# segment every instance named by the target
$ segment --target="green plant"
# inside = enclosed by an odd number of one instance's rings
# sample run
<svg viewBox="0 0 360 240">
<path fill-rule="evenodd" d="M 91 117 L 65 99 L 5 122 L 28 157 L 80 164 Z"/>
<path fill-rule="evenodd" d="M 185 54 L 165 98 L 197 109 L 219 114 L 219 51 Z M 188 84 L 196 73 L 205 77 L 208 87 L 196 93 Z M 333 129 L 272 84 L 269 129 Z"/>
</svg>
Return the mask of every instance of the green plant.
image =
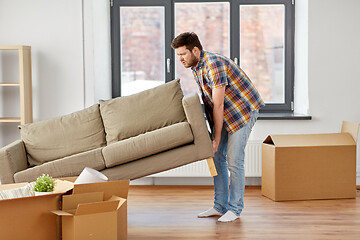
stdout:
<svg viewBox="0 0 360 240">
<path fill-rule="evenodd" d="M 39 177 L 38 177 L 35 183 L 34 187 L 34 191 L 39 192 L 50 192 L 54 190 L 55 185 L 55 181 L 52 177 L 47 174 L 43 174 Z"/>
</svg>

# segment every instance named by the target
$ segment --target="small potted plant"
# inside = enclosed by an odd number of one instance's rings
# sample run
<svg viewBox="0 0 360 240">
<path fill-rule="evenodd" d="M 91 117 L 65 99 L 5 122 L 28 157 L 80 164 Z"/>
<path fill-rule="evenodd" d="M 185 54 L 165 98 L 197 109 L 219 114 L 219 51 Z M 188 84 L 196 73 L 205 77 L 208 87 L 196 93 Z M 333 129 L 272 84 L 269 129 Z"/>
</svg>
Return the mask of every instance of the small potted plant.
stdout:
<svg viewBox="0 0 360 240">
<path fill-rule="evenodd" d="M 35 184 L 33 189 L 35 192 L 35 196 L 43 195 L 48 194 L 53 192 L 55 187 L 55 181 L 52 177 L 47 174 L 42 174 L 40 177 L 39 176 L 35 182 Z"/>
</svg>

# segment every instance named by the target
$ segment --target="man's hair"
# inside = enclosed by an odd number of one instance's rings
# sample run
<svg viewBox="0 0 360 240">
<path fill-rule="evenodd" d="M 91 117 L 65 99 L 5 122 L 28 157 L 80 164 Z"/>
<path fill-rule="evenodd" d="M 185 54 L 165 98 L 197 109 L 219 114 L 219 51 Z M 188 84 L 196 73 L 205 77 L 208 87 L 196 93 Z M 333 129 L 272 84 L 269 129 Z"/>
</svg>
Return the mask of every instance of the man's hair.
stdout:
<svg viewBox="0 0 360 240">
<path fill-rule="evenodd" d="M 197 47 L 201 52 L 203 48 L 197 35 L 193 32 L 185 32 L 183 33 L 182 33 L 175 38 L 173 40 L 171 46 L 174 49 L 184 46 L 191 51 L 195 47 Z"/>
</svg>

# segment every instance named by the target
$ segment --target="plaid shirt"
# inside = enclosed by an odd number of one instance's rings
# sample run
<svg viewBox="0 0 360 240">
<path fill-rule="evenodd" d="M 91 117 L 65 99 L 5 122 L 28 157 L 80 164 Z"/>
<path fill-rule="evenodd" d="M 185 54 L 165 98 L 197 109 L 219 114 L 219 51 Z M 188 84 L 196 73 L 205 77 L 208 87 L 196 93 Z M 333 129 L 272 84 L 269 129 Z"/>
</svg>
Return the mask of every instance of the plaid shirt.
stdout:
<svg viewBox="0 0 360 240">
<path fill-rule="evenodd" d="M 251 114 L 250 116 L 251 111 L 259 109 L 265 105 L 257 90 L 243 70 L 229 59 L 221 55 L 211 53 L 206 51 L 202 51 L 200 57 L 199 62 L 196 67 L 192 67 L 194 77 L 201 91 L 206 113 L 209 120 L 210 125 L 213 126 L 213 110 L 212 89 L 226 86 L 225 90 L 224 107 L 224 121 L 226 129 L 230 134 L 235 132 L 250 120 Z"/>
</svg>

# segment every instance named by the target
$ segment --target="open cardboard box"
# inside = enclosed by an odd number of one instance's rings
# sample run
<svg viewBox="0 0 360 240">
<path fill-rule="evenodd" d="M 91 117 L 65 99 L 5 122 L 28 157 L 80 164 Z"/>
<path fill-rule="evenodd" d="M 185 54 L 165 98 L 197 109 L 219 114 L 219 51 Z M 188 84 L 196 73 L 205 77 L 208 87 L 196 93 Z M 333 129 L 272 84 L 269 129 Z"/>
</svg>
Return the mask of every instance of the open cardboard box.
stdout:
<svg viewBox="0 0 360 240">
<path fill-rule="evenodd" d="M 127 199 L 129 184 L 129 180 L 121 180 L 123 181 L 104 182 L 98 183 L 82 184 L 74 185 L 73 194 L 69 195 L 63 196 L 62 206 L 62 210 L 56 210 L 52 211 L 54 214 L 62 217 L 62 239 L 65 240 L 96 239 L 119 240 L 123 240 L 127 239 Z"/>
<path fill-rule="evenodd" d="M 49 211 L 60 208 L 60 204 L 61 196 L 73 188 L 73 183 L 68 181 L 56 180 L 56 184 L 54 192 L 48 195 L 25 197 L 12 199 L 0 200 L 0 238 L 3 239 L 10 240 L 31 239 L 42 240 L 59 239 L 60 235 L 57 228 L 58 221 L 57 216 Z M 28 183 L 18 183 L 16 184 L 12 184 L 0 185 L 0 191 L 23 187 Z"/>
<path fill-rule="evenodd" d="M 267 197 L 275 201 L 296 200 L 323 199 L 352 198 L 356 198 L 356 144 L 358 133 L 359 123 L 343 122 L 341 133 L 323 134 L 276 135 L 269 135 L 262 144 L 262 194 Z"/>
</svg>

